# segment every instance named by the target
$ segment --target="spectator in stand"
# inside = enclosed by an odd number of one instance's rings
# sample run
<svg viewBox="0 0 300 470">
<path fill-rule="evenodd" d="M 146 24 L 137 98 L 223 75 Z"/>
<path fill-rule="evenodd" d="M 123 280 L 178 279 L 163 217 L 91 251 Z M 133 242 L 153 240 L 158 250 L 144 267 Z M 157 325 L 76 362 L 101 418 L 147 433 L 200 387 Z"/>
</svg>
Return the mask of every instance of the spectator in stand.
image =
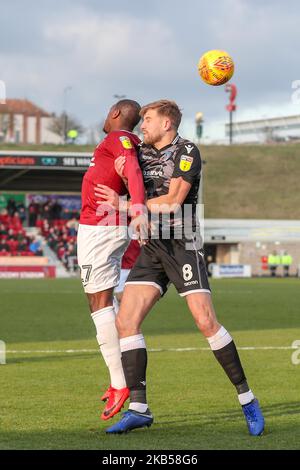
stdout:
<svg viewBox="0 0 300 470">
<path fill-rule="evenodd" d="M 33 237 L 31 242 L 29 245 L 29 250 L 36 256 L 42 256 L 43 254 L 43 252 L 41 248 L 41 244 L 39 240 L 38 240 L 34 237 Z"/>
<path fill-rule="evenodd" d="M 13 236 L 9 238 L 8 237 L 7 244 L 9 247 L 9 251 L 13 254 L 11 255 L 15 255 L 18 250 L 18 246 L 19 242 L 15 239 L 17 238 Z"/>
<path fill-rule="evenodd" d="M 40 229 L 44 236 L 47 236 L 48 233 L 50 228 L 49 221 L 45 219 L 44 220 L 40 214 L 39 216 L 38 214 L 37 219 L 35 226 Z"/>
<path fill-rule="evenodd" d="M 57 255 L 60 260 L 63 260 L 65 253 L 66 249 L 65 251 L 64 243 L 63 242 L 59 242 L 58 244 L 57 251 Z"/>
<path fill-rule="evenodd" d="M 59 239 L 59 238 L 54 227 L 52 227 L 49 229 L 49 233 L 47 239 L 48 244 L 52 250 L 56 251 Z"/>
<path fill-rule="evenodd" d="M 16 235 L 14 229 L 10 228 L 8 230 L 8 238 L 11 239 L 16 239 Z"/>
<path fill-rule="evenodd" d="M 73 210 L 72 213 L 72 219 L 76 219 L 78 222 L 79 224 L 80 213 L 79 211 Z"/>
<path fill-rule="evenodd" d="M 24 236 L 23 239 L 19 241 L 18 246 L 18 251 L 23 252 L 28 251 L 28 242 L 26 238 Z"/>
<path fill-rule="evenodd" d="M 62 210 L 62 206 L 59 204 L 58 200 L 54 200 L 51 207 L 51 212 L 52 218 L 53 220 L 60 219 L 61 217 Z"/>
<path fill-rule="evenodd" d="M 46 204 L 43 209 L 42 212 L 41 217 L 42 215 L 42 219 L 47 220 L 48 220 L 48 221 L 52 219 L 52 215 L 50 211 L 50 208 L 48 204 Z"/>
<path fill-rule="evenodd" d="M 7 210 L 9 215 L 11 216 L 17 211 L 17 207 L 15 199 L 11 198 L 10 198 L 7 203 Z"/>
<path fill-rule="evenodd" d="M 66 225 L 66 226 L 69 230 L 69 235 L 72 237 L 76 237 L 78 229 L 79 223 L 77 219 L 73 217 L 73 218 L 68 221 Z"/>
<path fill-rule="evenodd" d="M 2 235 L 6 235 L 4 236 L 8 235 L 8 232 L 4 224 L 2 222 L 0 225 L 0 238 Z"/>
<path fill-rule="evenodd" d="M 1 240 L 0 243 L 0 251 L 4 251 L 6 252 L 10 251 L 9 246 L 4 240 Z"/>
<path fill-rule="evenodd" d="M 72 217 L 71 216 L 69 209 L 65 208 L 62 212 L 62 219 L 64 220 L 68 220 Z"/>
<path fill-rule="evenodd" d="M 32 227 L 36 226 L 36 223 L 38 214 L 39 206 L 35 203 L 32 201 L 29 206 L 28 208 L 29 216 L 29 226 Z"/>
<path fill-rule="evenodd" d="M 8 211 L 6 209 L 2 209 L 0 213 L 0 223 L 2 223 L 7 226 L 9 223 L 9 218 Z"/>
<path fill-rule="evenodd" d="M 23 240 L 25 235 L 25 231 L 22 229 L 17 231 L 13 229 L 11 229 L 12 232 L 15 239 L 19 241 L 22 241 Z"/>
<path fill-rule="evenodd" d="M 18 230 L 18 231 L 22 230 L 22 222 L 19 216 L 18 212 L 16 212 L 11 216 L 10 221 L 10 225 L 14 230 Z"/>
<path fill-rule="evenodd" d="M 18 204 L 17 210 L 19 214 L 19 216 L 21 220 L 21 221 L 23 225 L 26 221 L 27 216 L 26 215 L 26 211 L 25 207 L 23 203 L 19 203 L 21 204 Z"/>
</svg>

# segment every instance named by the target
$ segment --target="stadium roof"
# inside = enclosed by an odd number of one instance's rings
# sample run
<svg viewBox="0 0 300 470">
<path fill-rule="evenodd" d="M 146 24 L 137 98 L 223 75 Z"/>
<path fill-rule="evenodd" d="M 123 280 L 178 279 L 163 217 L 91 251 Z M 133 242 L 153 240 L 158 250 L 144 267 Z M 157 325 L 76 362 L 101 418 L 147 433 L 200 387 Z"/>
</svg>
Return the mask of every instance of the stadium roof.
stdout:
<svg viewBox="0 0 300 470">
<path fill-rule="evenodd" d="M 0 151 L 0 190 L 13 191 L 57 191 L 80 192 L 82 179 L 84 173 L 89 165 L 92 154 L 88 153 L 74 152 L 45 152 L 23 151 Z"/>
</svg>

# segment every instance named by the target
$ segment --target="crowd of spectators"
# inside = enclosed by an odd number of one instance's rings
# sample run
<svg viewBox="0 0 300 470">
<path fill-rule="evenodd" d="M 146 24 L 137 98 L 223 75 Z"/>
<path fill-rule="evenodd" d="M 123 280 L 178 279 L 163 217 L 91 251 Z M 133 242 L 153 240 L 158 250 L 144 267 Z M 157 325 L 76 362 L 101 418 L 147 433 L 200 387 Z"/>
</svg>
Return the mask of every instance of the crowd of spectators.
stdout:
<svg viewBox="0 0 300 470">
<path fill-rule="evenodd" d="M 9 200 L 8 198 L 6 209 L 9 216 L 12 217 L 17 213 L 23 225 L 26 220 L 26 211 L 25 206 L 23 202 L 16 201 L 14 198 L 10 198 Z"/>
<path fill-rule="evenodd" d="M 43 252 L 40 241 L 34 236 L 27 236 L 23 226 L 23 222 L 26 218 L 26 212 L 24 207 L 24 212 L 20 208 L 20 211 L 13 211 L 17 208 L 12 204 L 8 204 L 6 209 L 2 209 L 0 213 L 0 256 L 42 256 Z"/>
<path fill-rule="evenodd" d="M 56 201 L 48 201 L 45 203 L 31 203 L 29 207 L 29 223 L 34 225 L 39 228 L 41 233 L 45 238 L 49 246 L 56 254 L 68 271 L 77 271 L 77 245 L 76 243 L 79 220 L 79 211 L 64 208 Z"/>
<path fill-rule="evenodd" d="M 56 200 L 50 200 L 50 199 L 45 202 L 37 202 L 33 201 L 29 204 L 28 209 L 28 222 L 30 227 L 40 226 L 41 221 L 47 220 L 49 224 L 53 224 L 56 220 L 61 220 L 66 222 L 79 216 L 79 211 L 69 209 L 64 207 Z"/>
<path fill-rule="evenodd" d="M 24 226 L 27 225 L 38 228 L 41 235 L 45 238 L 47 243 L 68 270 L 74 272 L 77 268 L 77 247 L 76 243 L 79 220 L 79 211 L 65 208 L 56 200 L 50 198 L 45 202 L 38 202 L 32 201 L 26 210 L 24 204 L 16 202 L 13 198 L 8 200 L 7 207 L 0 211 L 0 256 L 39 256 L 44 255 L 39 237 L 27 235 Z"/>
</svg>

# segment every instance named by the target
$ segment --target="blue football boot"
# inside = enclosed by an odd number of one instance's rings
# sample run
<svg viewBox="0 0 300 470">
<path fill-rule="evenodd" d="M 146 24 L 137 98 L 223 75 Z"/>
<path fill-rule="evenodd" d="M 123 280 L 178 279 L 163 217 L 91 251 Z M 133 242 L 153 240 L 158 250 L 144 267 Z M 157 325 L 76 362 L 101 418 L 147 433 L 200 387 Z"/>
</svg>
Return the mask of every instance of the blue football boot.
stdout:
<svg viewBox="0 0 300 470">
<path fill-rule="evenodd" d="M 264 430 L 264 418 L 261 411 L 258 400 L 255 398 L 248 404 L 242 406 L 243 413 L 244 413 L 248 428 L 250 434 L 254 436 L 258 436 L 262 434 Z"/>
<path fill-rule="evenodd" d="M 129 410 L 124 412 L 122 417 L 120 421 L 108 428 L 106 431 L 107 434 L 119 434 L 126 433 L 134 429 L 139 428 L 146 427 L 150 427 L 153 422 L 153 416 L 148 409 L 146 413 L 140 413 L 133 410 Z"/>
</svg>

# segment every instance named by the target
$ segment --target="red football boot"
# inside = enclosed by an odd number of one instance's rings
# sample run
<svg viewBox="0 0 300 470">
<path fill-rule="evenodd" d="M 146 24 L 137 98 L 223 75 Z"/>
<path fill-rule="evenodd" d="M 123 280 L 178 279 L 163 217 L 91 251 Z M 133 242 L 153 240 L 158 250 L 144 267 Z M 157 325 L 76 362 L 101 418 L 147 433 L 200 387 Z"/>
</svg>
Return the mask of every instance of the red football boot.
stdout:
<svg viewBox="0 0 300 470">
<path fill-rule="evenodd" d="M 109 399 L 110 394 L 113 389 L 111 385 L 110 385 L 108 389 L 106 391 L 101 398 L 102 401 L 105 402 Z"/>
<path fill-rule="evenodd" d="M 120 411 L 123 406 L 125 402 L 129 397 L 129 389 L 126 387 L 121 389 L 117 389 L 110 387 L 107 391 L 102 398 L 108 394 L 109 395 L 103 412 L 100 419 L 107 420 L 111 418 Z"/>
</svg>

